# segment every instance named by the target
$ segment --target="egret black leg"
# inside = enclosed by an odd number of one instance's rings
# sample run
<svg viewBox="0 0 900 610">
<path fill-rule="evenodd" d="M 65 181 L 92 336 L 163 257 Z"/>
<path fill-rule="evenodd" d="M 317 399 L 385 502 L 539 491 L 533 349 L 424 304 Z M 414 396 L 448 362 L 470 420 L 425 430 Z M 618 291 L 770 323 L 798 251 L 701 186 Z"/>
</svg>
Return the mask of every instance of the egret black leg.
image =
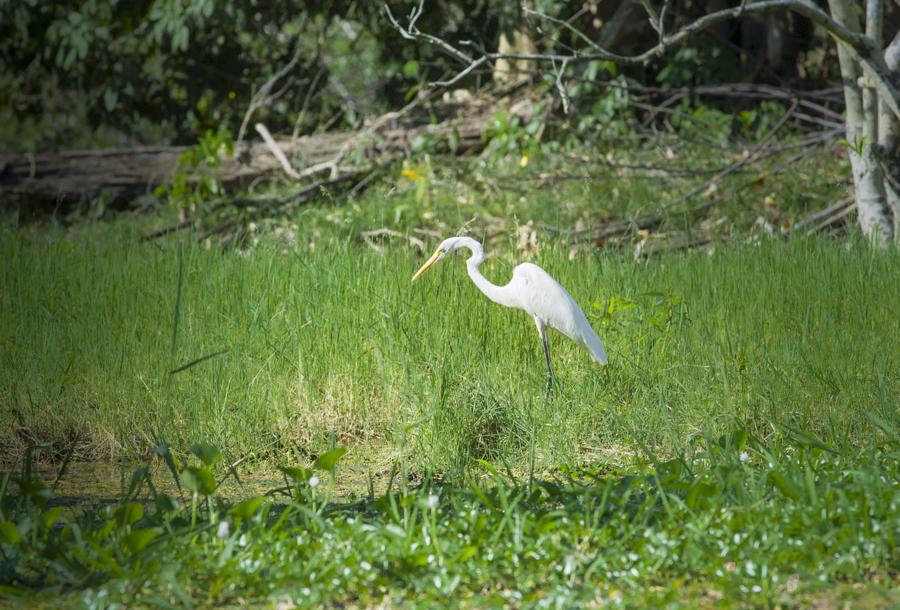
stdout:
<svg viewBox="0 0 900 610">
<path fill-rule="evenodd" d="M 542 340 L 545 357 L 548 370 L 548 386 L 547 388 L 548 392 L 552 389 L 554 377 L 551 364 L 551 360 L 549 346 L 547 338 L 546 333 L 542 333 Z"/>
</svg>

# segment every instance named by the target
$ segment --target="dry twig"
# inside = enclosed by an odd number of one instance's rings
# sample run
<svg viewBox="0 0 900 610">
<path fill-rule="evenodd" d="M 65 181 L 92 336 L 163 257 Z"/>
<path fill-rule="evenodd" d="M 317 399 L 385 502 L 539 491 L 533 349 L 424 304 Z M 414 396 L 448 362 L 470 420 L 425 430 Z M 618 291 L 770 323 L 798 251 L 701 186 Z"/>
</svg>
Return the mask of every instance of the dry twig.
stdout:
<svg viewBox="0 0 900 610">
<path fill-rule="evenodd" d="M 263 139 L 268 148 L 279 162 L 287 175 L 295 180 L 303 178 L 291 165 L 286 156 L 265 126 L 261 123 L 255 123 L 255 129 Z"/>
</svg>

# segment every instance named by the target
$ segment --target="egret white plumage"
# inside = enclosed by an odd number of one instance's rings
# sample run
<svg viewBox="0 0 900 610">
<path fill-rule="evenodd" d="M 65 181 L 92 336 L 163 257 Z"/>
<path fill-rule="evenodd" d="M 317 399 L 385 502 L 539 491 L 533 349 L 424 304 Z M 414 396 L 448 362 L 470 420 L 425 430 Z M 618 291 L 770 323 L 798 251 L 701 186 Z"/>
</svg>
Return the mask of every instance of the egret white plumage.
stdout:
<svg viewBox="0 0 900 610">
<path fill-rule="evenodd" d="M 494 302 L 504 306 L 523 310 L 533 317 L 542 341 L 548 372 L 548 388 L 552 387 L 553 375 L 546 327 L 551 327 L 585 347 L 595 361 L 603 365 L 607 364 L 607 357 L 602 341 L 590 325 L 581 309 L 568 292 L 544 270 L 531 263 L 522 263 L 514 268 L 511 281 L 506 286 L 499 286 L 492 283 L 481 274 L 479 266 L 485 258 L 482 246 L 479 242 L 469 237 L 451 237 L 443 241 L 432 256 L 412 277 L 413 282 L 437 262 L 457 249 L 468 248 L 472 254 L 466 261 L 468 274 L 478 289 Z"/>
</svg>

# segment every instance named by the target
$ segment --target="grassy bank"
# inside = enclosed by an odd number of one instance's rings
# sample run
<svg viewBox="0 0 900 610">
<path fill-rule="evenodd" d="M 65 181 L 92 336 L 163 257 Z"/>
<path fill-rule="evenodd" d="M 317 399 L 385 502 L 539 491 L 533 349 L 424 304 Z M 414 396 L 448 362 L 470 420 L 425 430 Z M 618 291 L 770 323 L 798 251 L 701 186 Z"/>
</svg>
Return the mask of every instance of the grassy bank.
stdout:
<svg viewBox="0 0 900 610">
<path fill-rule="evenodd" d="M 29 441 L 52 441 L 61 453 L 77 439 L 82 457 L 140 456 L 163 439 L 179 452 L 200 439 L 221 446 L 230 460 L 249 455 L 276 461 L 317 452 L 332 442 L 356 449 L 357 455 L 401 455 L 418 467 L 455 471 L 477 458 L 518 463 L 533 450 L 539 466 L 576 462 L 647 447 L 666 455 L 678 451 L 697 433 L 717 434 L 739 425 L 761 438 L 787 426 L 811 431 L 841 448 L 873 438 L 865 412 L 895 420 L 900 356 L 900 280 L 898 252 L 876 253 L 860 244 L 819 238 L 723 247 L 712 254 L 670 255 L 639 262 L 600 250 L 570 260 L 568 247 L 545 242 L 532 257 L 569 289 L 607 345 L 611 365 L 603 369 L 557 333 L 550 337 L 560 387 L 546 398 L 543 357 L 533 323 L 525 314 L 496 306 L 483 297 L 466 277 L 462 254 L 445 261 L 415 286 L 408 279 L 427 254 L 390 245 L 380 254 L 352 241 L 312 251 L 289 249 L 265 239 L 250 252 L 207 250 L 188 239 L 157 245 L 109 232 L 47 237 L 23 231 L 0 234 L 0 337 L 0 415 L 9 423 L 0 437 L 7 456 L 17 455 Z M 484 274 L 501 284 L 523 257 L 510 242 L 495 247 Z"/>
<path fill-rule="evenodd" d="M 82 503 L 75 511 L 55 504 L 52 491 L 31 476 L 0 479 L 0 546 L 4 568 L 0 574 L 0 599 L 34 607 L 114 608 L 119 607 L 362 607 L 647 608 L 888 608 L 898 604 L 898 440 L 896 428 L 874 419 L 881 431 L 877 440 L 864 449 L 842 452 L 805 433 L 792 433 L 764 443 L 740 429 L 722 438 L 699 438 L 690 456 L 661 462 L 652 459 L 626 469 L 589 467 L 557 471 L 554 476 L 529 482 L 506 476 L 484 462 L 479 481 L 450 485 L 429 479 L 412 488 L 394 471 L 386 488 L 379 486 L 355 503 L 333 503 L 329 472 L 341 479 L 340 449 L 320 456 L 313 469 L 285 469 L 285 485 L 266 494 L 228 502 L 218 494 L 215 475 L 225 474 L 212 447 L 198 447 L 181 477 L 183 492 L 166 494 L 149 484 L 147 465 L 137 468 L 118 501 L 101 506 Z"/>
<path fill-rule="evenodd" d="M 595 248 L 560 230 L 646 215 L 692 186 L 602 166 L 591 177 L 572 174 L 572 156 L 514 165 L 505 175 L 475 159 L 462 170 L 425 158 L 346 205 L 318 204 L 250 230 L 237 245 L 224 247 L 177 233 L 155 242 L 141 241 L 142 223 L 167 223 L 163 217 L 0 231 L 0 438 L 0 602 L 45 607 L 192 606 L 605 607 L 884 607 L 898 604 L 898 442 L 900 251 L 877 252 L 852 237 L 771 239 L 758 226 L 777 232 L 841 195 L 841 169 L 818 157 L 789 175 L 736 174 L 720 185 L 722 200 L 711 209 L 673 211 L 648 235 L 624 235 Z M 536 261 L 569 288 L 606 344 L 611 364 L 601 368 L 567 338 L 550 334 L 558 385 L 548 396 L 541 345 L 529 316 L 491 304 L 467 278 L 462 254 L 447 259 L 413 286 L 409 280 L 442 236 L 465 232 L 487 240 L 486 276 L 503 284 L 518 261 Z M 634 257 L 638 238 L 651 250 L 696 235 L 714 240 L 713 251 Z"/>
</svg>

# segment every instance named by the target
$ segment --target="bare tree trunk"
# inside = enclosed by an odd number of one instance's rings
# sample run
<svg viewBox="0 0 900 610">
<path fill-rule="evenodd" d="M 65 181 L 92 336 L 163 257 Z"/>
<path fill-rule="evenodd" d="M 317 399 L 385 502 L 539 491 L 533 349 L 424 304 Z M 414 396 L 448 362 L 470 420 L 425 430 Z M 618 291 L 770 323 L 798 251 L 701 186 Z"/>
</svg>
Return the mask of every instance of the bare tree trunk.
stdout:
<svg viewBox="0 0 900 610">
<path fill-rule="evenodd" d="M 897 118 L 886 106 L 884 100 L 880 100 L 878 112 L 878 122 L 879 132 L 878 136 L 879 154 L 884 161 L 885 180 L 884 185 L 888 204 L 893 214 L 894 240 L 900 240 L 900 122 Z M 900 80 L 900 31 L 898 31 L 893 40 L 885 51 L 885 59 L 895 81 Z"/>
<path fill-rule="evenodd" d="M 863 233 L 878 243 L 885 244 L 893 237 L 893 224 L 886 203 L 883 174 L 875 156 L 874 144 L 877 138 L 877 98 L 874 90 L 867 86 L 863 92 L 860 86 L 862 71 L 848 49 L 839 42 L 837 46 L 843 83 L 846 108 L 846 138 L 849 143 L 849 153 L 855 190 L 855 195 L 858 219 Z M 835 21 L 853 32 L 860 32 L 860 26 L 854 10 L 854 3 L 850 0 L 829 0 L 831 14 Z M 869 22 L 867 29 L 872 30 L 881 25 Z M 877 11 L 872 10 L 873 15 L 877 17 Z"/>
</svg>

